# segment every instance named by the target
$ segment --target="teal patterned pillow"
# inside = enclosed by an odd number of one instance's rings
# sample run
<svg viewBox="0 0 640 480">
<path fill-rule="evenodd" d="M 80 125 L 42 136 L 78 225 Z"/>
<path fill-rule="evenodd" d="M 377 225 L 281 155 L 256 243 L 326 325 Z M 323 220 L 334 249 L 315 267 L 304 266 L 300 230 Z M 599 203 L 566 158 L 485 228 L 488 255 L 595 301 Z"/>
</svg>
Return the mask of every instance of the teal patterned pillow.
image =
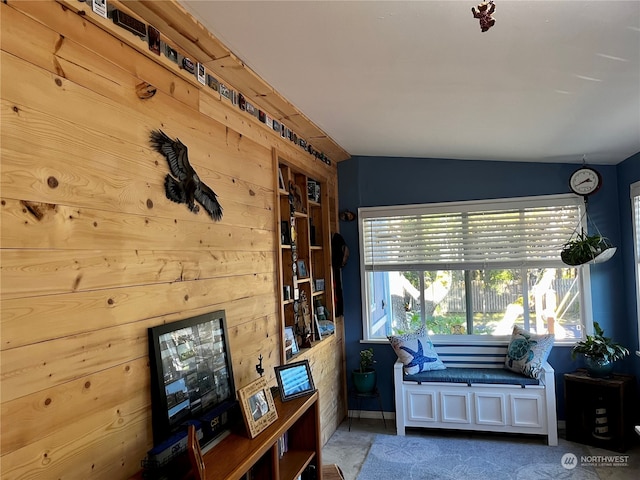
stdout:
<svg viewBox="0 0 640 480">
<path fill-rule="evenodd" d="M 509 344 L 505 361 L 506 368 L 529 377 L 538 379 L 542 372 L 542 365 L 546 361 L 554 343 L 554 334 L 539 335 L 533 334 L 514 324 L 512 336 Z"/>
<path fill-rule="evenodd" d="M 431 340 L 428 335 L 424 326 L 422 326 L 415 332 L 406 334 L 387 337 L 399 359 L 404 365 L 404 374 L 415 374 L 423 371 L 438 370 L 442 370 L 446 368 L 438 356 Z"/>
</svg>

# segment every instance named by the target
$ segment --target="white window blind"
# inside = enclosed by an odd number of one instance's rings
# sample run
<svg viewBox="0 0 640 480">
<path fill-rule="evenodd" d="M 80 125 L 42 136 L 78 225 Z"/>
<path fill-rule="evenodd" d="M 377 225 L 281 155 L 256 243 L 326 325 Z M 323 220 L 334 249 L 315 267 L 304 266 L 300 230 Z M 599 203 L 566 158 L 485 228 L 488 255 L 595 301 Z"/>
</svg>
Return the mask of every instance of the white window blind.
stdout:
<svg viewBox="0 0 640 480">
<path fill-rule="evenodd" d="M 359 212 L 363 255 L 365 270 L 464 269 L 510 268 L 524 266 L 538 267 L 563 266 L 559 255 L 563 245 L 571 238 L 581 221 L 582 200 L 572 194 L 540 197 L 526 197 L 518 199 L 384 207 L 361 208 Z"/>
</svg>

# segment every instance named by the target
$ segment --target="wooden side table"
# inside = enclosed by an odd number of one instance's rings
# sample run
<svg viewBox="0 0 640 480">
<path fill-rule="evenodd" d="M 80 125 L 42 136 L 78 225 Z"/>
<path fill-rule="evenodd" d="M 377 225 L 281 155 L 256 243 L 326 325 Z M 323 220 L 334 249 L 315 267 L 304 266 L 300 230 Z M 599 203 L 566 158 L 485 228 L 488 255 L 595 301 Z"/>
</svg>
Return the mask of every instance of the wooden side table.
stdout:
<svg viewBox="0 0 640 480">
<path fill-rule="evenodd" d="M 567 440 L 578 442 L 620 452 L 626 451 L 632 439 L 633 431 L 633 417 L 632 406 L 634 401 L 635 379 L 634 375 L 614 374 L 608 378 L 594 378 L 589 376 L 584 369 L 580 369 L 575 372 L 564 375 L 565 399 L 566 434 Z"/>
</svg>

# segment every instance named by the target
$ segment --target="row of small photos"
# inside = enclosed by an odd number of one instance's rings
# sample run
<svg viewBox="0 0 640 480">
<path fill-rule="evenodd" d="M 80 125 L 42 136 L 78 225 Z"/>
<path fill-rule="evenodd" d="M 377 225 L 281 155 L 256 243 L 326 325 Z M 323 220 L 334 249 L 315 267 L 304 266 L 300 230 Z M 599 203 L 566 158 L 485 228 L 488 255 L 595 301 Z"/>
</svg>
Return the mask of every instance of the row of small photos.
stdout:
<svg viewBox="0 0 640 480">
<path fill-rule="evenodd" d="M 161 40 L 160 33 L 154 26 L 147 25 L 131 16 L 107 4 L 107 0 L 80 0 L 92 4 L 92 10 L 97 14 L 105 18 L 111 18 L 115 24 L 140 37 L 147 40 L 150 50 L 158 55 L 162 54 L 186 71 L 194 75 L 201 84 L 211 88 L 242 110 L 254 116 L 269 127 L 280 134 L 282 138 L 288 139 L 310 154 L 330 166 L 332 161 L 323 153 L 317 150 L 294 132 L 284 125 L 253 105 L 240 93 L 229 88 L 208 73 L 202 64 L 194 62 L 181 54 L 165 42 Z"/>
</svg>

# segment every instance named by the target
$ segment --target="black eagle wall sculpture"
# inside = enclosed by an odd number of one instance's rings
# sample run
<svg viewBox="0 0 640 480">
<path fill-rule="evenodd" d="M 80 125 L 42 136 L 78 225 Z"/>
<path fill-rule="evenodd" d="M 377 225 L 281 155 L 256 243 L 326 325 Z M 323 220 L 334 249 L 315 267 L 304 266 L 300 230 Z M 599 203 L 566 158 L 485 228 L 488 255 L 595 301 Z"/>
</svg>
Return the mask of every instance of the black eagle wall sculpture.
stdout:
<svg viewBox="0 0 640 480">
<path fill-rule="evenodd" d="M 221 206 L 214 191 L 203 182 L 199 178 L 189 161 L 187 147 L 177 138 L 173 140 L 160 130 L 153 130 L 150 134 L 150 141 L 152 148 L 163 155 L 167 160 L 171 174 L 166 174 L 164 185 L 167 198 L 175 203 L 186 203 L 190 211 L 199 213 L 199 206 L 195 204 L 195 200 L 201 205 L 214 221 L 220 221 L 223 215 Z"/>
</svg>

